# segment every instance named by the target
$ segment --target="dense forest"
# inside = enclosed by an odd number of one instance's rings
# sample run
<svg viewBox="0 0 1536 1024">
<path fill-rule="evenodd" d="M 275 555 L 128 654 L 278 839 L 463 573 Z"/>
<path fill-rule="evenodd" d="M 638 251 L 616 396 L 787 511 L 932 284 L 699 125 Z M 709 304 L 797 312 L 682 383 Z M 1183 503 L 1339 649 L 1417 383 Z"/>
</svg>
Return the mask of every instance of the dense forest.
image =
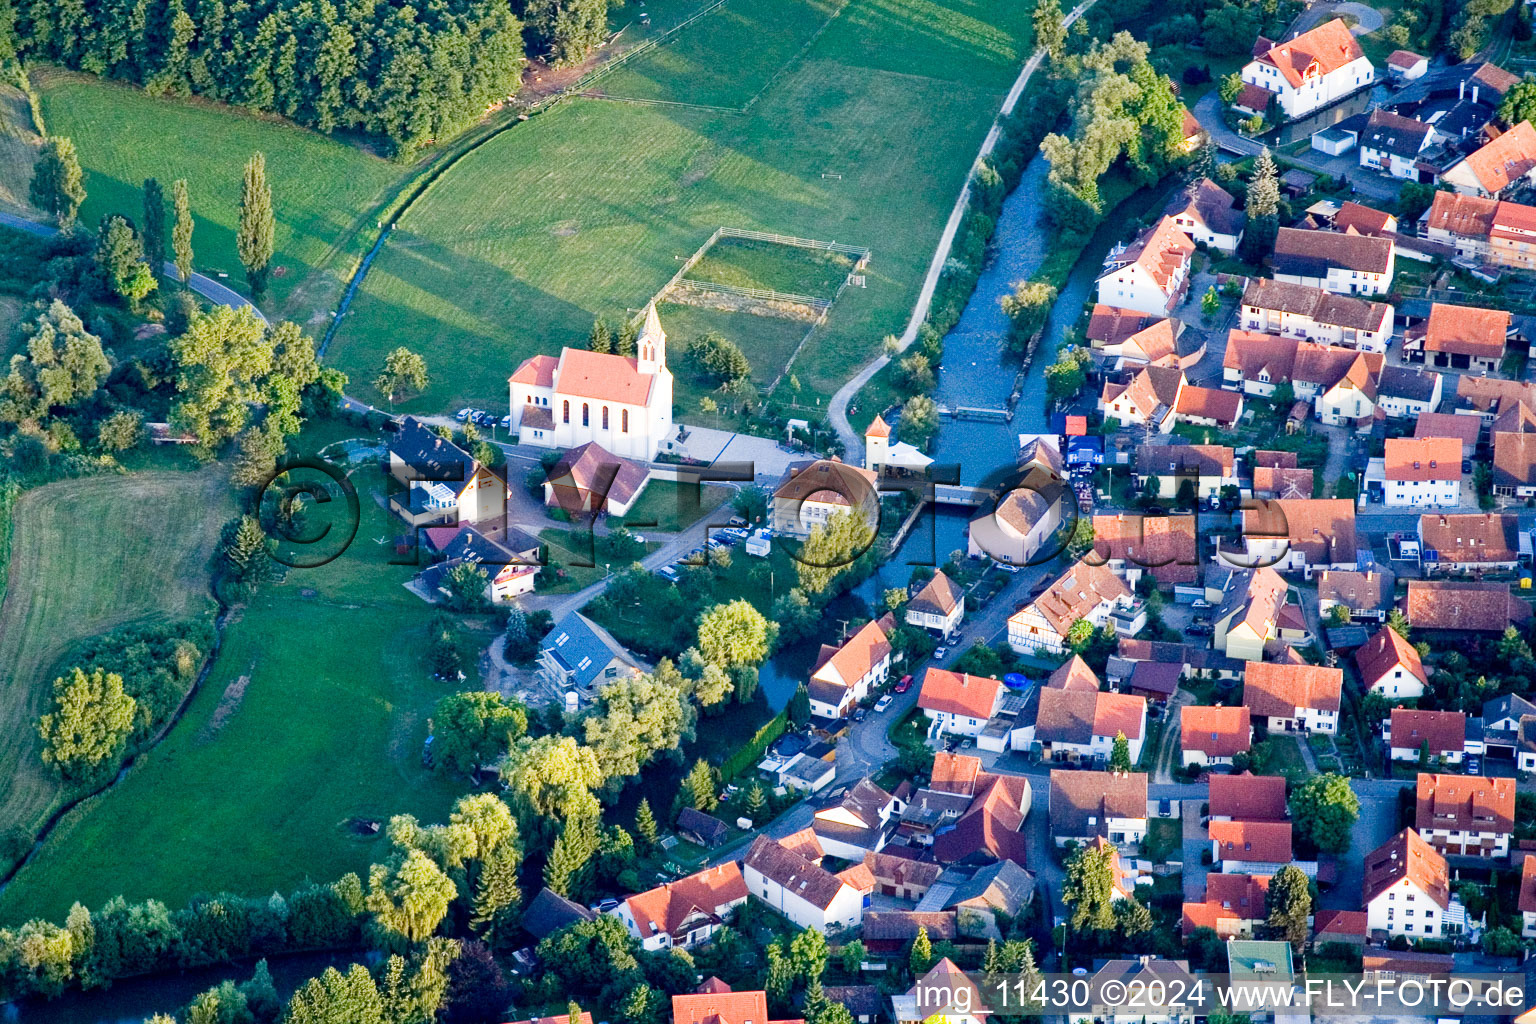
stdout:
<svg viewBox="0 0 1536 1024">
<path fill-rule="evenodd" d="M 523 24 L 506 0 L 441 0 L 415 5 L 359 0 L 0 0 L 0 9 L 12 8 L 18 55 L 139 84 L 154 94 L 196 95 L 286 117 L 323 132 L 353 130 L 386 140 L 392 156 L 408 158 L 424 145 L 459 132 L 493 104 L 516 92 L 524 63 Z M 605 31 L 608 0 L 528 0 L 530 42 L 538 51 L 567 62 L 580 59 Z M 12 11 L 0 10 L 0 36 L 4 36 Z"/>
</svg>

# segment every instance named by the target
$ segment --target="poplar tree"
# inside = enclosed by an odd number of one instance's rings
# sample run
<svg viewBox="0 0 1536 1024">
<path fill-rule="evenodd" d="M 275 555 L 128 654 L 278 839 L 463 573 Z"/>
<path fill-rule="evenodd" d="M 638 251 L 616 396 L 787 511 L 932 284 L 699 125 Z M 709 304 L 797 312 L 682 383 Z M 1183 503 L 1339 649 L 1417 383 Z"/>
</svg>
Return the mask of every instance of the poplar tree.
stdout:
<svg viewBox="0 0 1536 1024">
<path fill-rule="evenodd" d="M 270 187 L 267 180 L 265 158 L 263 152 L 256 152 L 245 165 L 237 240 L 238 253 L 246 272 L 253 295 L 260 297 L 265 293 L 269 275 L 269 267 L 274 251 L 274 222 Z"/>
<path fill-rule="evenodd" d="M 73 228 L 80 208 L 86 197 L 82 171 L 75 146 L 69 138 L 51 137 L 45 144 L 34 165 L 34 171 L 30 186 L 29 197 L 32 204 L 55 218 L 60 228 L 67 232 Z"/>
<path fill-rule="evenodd" d="M 192 238 L 193 226 L 187 180 L 178 178 L 173 184 L 174 225 L 172 231 L 172 243 L 175 262 L 182 285 L 187 284 L 192 273 L 193 257 Z"/>
<path fill-rule="evenodd" d="M 140 233 L 146 261 L 152 274 L 157 278 L 162 274 L 167 255 L 166 208 L 164 191 L 156 178 L 146 178 L 143 187 L 143 212 Z"/>
</svg>

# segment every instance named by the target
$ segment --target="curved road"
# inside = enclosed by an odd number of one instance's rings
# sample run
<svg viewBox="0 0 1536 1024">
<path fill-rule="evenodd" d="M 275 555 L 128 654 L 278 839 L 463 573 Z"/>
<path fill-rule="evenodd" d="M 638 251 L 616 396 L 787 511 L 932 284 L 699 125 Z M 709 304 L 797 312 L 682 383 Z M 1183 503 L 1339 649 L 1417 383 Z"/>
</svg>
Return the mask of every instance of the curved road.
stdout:
<svg viewBox="0 0 1536 1024">
<path fill-rule="evenodd" d="M 912 345 L 929 310 L 936 287 L 964 216 L 970 195 L 971 179 L 968 175 L 938 243 L 908 323 L 899 339 L 898 355 Z M 853 459 L 862 449 L 862 440 L 848 421 L 847 410 L 852 397 L 882 368 L 891 361 L 891 356 L 882 354 L 867 364 L 835 393 L 829 406 L 829 419 L 843 444 L 847 457 Z M 1047 54 L 1041 48 L 1029 58 L 1005 98 L 1001 108 L 979 150 L 973 167 L 991 154 L 1001 134 L 1001 121 L 1012 114 L 1029 81 Z M 1096 0 L 1084 0 L 1066 15 L 1064 22 L 1069 28 Z"/>
<path fill-rule="evenodd" d="M 270 323 L 265 315 L 249 299 L 216 280 L 194 272 L 189 282 L 191 290 L 216 304 L 237 308 L 249 306 L 263 323 Z M 0 224 L 42 237 L 50 237 L 59 233 L 58 227 L 35 221 L 10 213 L 0 212 Z M 161 273 L 169 279 L 179 279 L 179 272 L 173 262 L 165 261 Z"/>
</svg>

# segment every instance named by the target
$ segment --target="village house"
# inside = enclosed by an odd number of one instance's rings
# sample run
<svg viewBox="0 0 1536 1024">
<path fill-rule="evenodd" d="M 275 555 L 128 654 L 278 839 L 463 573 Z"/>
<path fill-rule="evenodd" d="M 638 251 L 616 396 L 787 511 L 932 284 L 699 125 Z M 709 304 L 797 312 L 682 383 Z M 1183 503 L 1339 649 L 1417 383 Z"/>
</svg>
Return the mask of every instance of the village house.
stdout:
<svg viewBox="0 0 1536 1024">
<path fill-rule="evenodd" d="M 831 719 L 847 717 L 854 705 L 863 700 L 871 690 L 883 684 L 888 677 L 892 658 L 892 649 L 887 632 L 895 628 L 894 618 L 888 614 L 878 621 L 867 623 L 840 646 L 822 645 L 807 686 L 813 716 Z"/>
<path fill-rule="evenodd" d="M 1026 728 L 1026 741 L 1040 744 L 1042 760 L 1075 762 L 1089 760 L 1108 761 L 1118 735 L 1126 738 L 1132 765 L 1139 762 L 1146 733 L 1147 701 L 1139 696 L 1108 692 L 1046 687 L 1039 692 L 1035 725 Z"/>
<path fill-rule="evenodd" d="M 1047 588 L 1008 619 L 1008 643 L 1019 654 L 1042 652 L 1061 654 L 1067 647 L 1067 637 L 1074 623 L 1081 619 L 1096 628 L 1102 628 L 1115 617 L 1118 631 L 1134 636 L 1145 622 L 1145 609 L 1135 598 L 1129 587 L 1106 564 L 1094 564 L 1085 558 L 1072 565 Z M 1128 628 L 1118 629 L 1122 621 Z"/>
<path fill-rule="evenodd" d="M 1186 706 L 1180 709 L 1180 735 L 1184 766 L 1232 765 L 1233 756 L 1250 750 L 1252 739 L 1251 713 L 1247 707 L 1220 707 Z"/>
<path fill-rule="evenodd" d="M 831 1003 L 846 1007 L 856 1024 L 875 1024 L 884 1019 L 886 1001 L 885 996 L 881 989 L 873 985 L 845 985 L 823 986 L 823 996 Z"/>
<path fill-rule="evenodd" d="M 1203 337 L 1196 335 L 1186 335 L 1184 322 L 1171 318 L 1155 318 L 1128 310 L 1118 310 L 1105 306 L 1096 306 L 1095 317 L 1100 315 L 1097 310 L 1120 315 L 1117 323 L 1128 324 L 1140 320 L 1148 325 L 1132 333 L 1121 335 L 1112 327 L 1109 337 L 1091 341 L 1091 347 L 1102 351 L 1113 369 L 1146 365 L 1183 368 L 1196 364 L 1204 351 Z"/>
<path fill-rule="evenodd" d="M 1426 362 L 1440 368 L 1447 368 L 1484 374 L 1496 373 L 1504 356 L 1512 327 L 1511 314 L 1507 311 L 1433 302 L 1430 315 L 1425 323 L 1406 332 L 1403 345 L 1404 358 L 1411 362 Z"/>
<path fill-rule="evenodd" d="M 1395 630 L 1384 624 L 1356 653 L 1355 657 L 1366 691 L 1379 694 L 1389 700 L 1417 699 L 1422 696 L 1428 685 L 1428 676 L 1417 650 Z"/>
<path fill-rule="evenodd" d="M 1164 217 L 1129 244 L 1116 246 L 1105 259 L 1104 270 L 1097 282 L 1097 301 L 1103 304 L 1141 311 L 1158 316 L 1170 316 L 1183 299 L 1188 287 L 1195 244 L 1170 217 Z"/>
<path fill-rule="evenodd" d="M 1258 776 L 1248 773 L 1231 775 L 1215 774 L 1209 778 L 1209 817 L 1212 822 L 1225 821 L 1276 822 L 1288 821 L 1286 779 L 1282 776 Z"/>
<path fill-rule="evenodd" d="M 1326 569 L 1354 569 L 1357 564 L 1357 543 L 1354 501 L 1347 499 L 1277 499 L 1264 502 L 1260 507 L 1243 509 L 1242 527 L 1246 556 L 1242 564 L 1267 566 L 1278 572 L 1302 572 L 1309 580 L 1315 571 Z"/>
<path fill-rule="evenodd" d="M 1242 68 L 1241 80 L 1269 94 L 1261 99 L 1250 97 L 1247 102 L 1260 106 L 1255 112 L 1263 115 L 1271 102 L 1277 104 L 1287 121 L 1301 118 L 1361 90 L 1370 88 L 1375 82 L 1375 68 L 1343 20 L 1333 18 L 1287 41 L 1277 43 L 1260 36 L 1253 48 L 1254 59 Z"/>
<path fill-rule="evenodd" d="M 1058 848 L 1074 841 L 1081 845 L 1102 837 L 1120 848 L 1140 844 L 1147 833 L 1147 775 L 1143 773 L 1110 773 L 1061 769 L 1052 769 L 1050 777 L 1048 808 L 1051 833 Z"/>
<path fill-rule="evenodd" d="M 955 913 L 957 933 L 964 939 L 1002 941 L 1008 924 L 1024 911 L 1034 896 L 1035 880 L 1032 874 L 1013 860 L 1004 859 L 985 865 L 952 864 L 941 874 L 938 889 L 925 905 L 919 903 L 919 912 L 942 904 L 942 909 Z M 1117 852 L 1111 848 L 1113 884 L 1117 899 L 1126 891 L 1126 872 Z"/>
<path fill-rule="evenodd" d="M 1458 507 L 1461 503 L 1462 463 L 1461 442 L 1455 438 L 1388 438 L 1385 442 L 1385 454 L 1382 467 L 1386 505 L 1402 507 L 1426 506 Z"/>
<path fill-rule="evenodd" d="M 909 991 L 891 995 L 891 1015 L 895 1024 L 920 1024 L 938 1018 L 949 1024 L 987 1024 L 991 1017 L 988 999 L 977 985 L 949 958 L 945 957 L 917 981 Z"/>
<path fill-rule="evenodd" d="M 1090 1019 L 1101 1024 L 1192 1024 L 1196 1016 L 1185 1006 L 1169 1006 L 1149 1013 L 1145 1007 L 1127 1007 L 1126 1002 L 1108 994 L 1117 992 L 1113 985 L 1125 985 L 1117 991 L 1146 991 L 1151 992 L 1198 991 L 1200 983 L 1190 972 L 1188 960 L 1172 960 L 1148 954 L 1108 960 L 1085 981 L 1089 1007 L 1080 1020 Z"/>
<path fill-rule="evenodd" d="M 1255 926 L 1264 926 L 1268 920 L 1267 893 L 1270 880 L 1269 876 L 1213 872 L 1206 875 L 1206 889 L 1203 901 L 1198 903 L 1184 902 L 1182 909 L 1182 933 L 1187 940 L 1193 930 L 1200 927 L 1211 927 L 1221 939 L 1252 936 Z"/>
<path fill-rule="evenodd" d="M 1074 496 L 1062 473 L 1032 469 L 989 511 L 985 511 L 970 522 L 967 550 L 969 556 L 979 558 L 987 557 L 1008 565 L 1029 565 L 1061 527 Z M 1047 445 L 1039 446 L 1054 453 L 1055 449 Z"/>
<path fill-rule="evenodd" d="M 761 990 L 735 993 L 720 979 L 711 976 L 695 993 L 680 994 L 671 996 L 672 1024 L 756 1024 L 806 1024 L 802 1019 L 771 1020 L 767 1010 L 766 993 Z M 539 1024 L 565 1024 L 564 1017 L 554 1017 Z M 591 1024 L 585 1020 L 580 1024 Z"/>
<path fill-rule="evenodd" d="M 1429 64 L 1428 58 L 1410 51 L 1400 49 L 1393 52 L 1386 60 L 1388 72 L 1393 81 L 1400 83 L 1417 80 L 1427 72 Z"/>
<path fill-rule="evenodd" d="M 965 611 L 965 600 L 962 590 L 941 570 L 936 570 L 933 576 L 909 601 L 905 610 L 906 623 L 948 639 L 960 625 Z"/>
<path fill-rule="evenodd" d="M 1363 889 L 1369 932 L 1383 936 L 1404 936 L 1412 938 L 1437 938 L 1445 934 L 1445 918 L 1451 905 L 1448 868 L 1444 857 L 1411 828 L 1403 830 L 1382 846 L 1366 855 Z"/>
<path fill-rule="evenodd" d="M 1524 431 L 1495 431 L 1492 435 L 1493 458 L 1491 487 L 1494 495 L 1503 498 L 1525 499 L 1536 496 L 1536 432 Z"/>
<path fill-rule="evenodd" d="M 1485 632 L 1502 633 L 1510 624 L 1521 625 L 1532 616 L 1530 603 L 1512 594 L 1507 583 L 1420 580 L 1409 580 L 1404 609 L 1411 625 L 1417 629 Z"/>
<path fill-rule="evenodd" d="M 607 631 L 579 612 L 571 612 L 557 622 L 540 642 L 539 673 L 550 685 L 562 690 L 578 688 L 589 691 L 607 681 L 639 674 L 643 671 L 642 665 Z"/>
<path fill-rule="evenodd" d="M 522 911 L 519 927 L 538 941 L 559 930 L 579 922 L 596 920 L 597 912 L 555 893 L 547 887 L 542 887 L 532 900 L 528 902 Z"/>
<path fill-rule="evenodd" d="M 1412 436 L 1417 439 L 1432 438 L 1455 438 L 1460 442 L 1463 459 L 1471 459 L 1475 454 L 1483 427 L 1481 417 L 1454 413 L 1427 413 L 1417 418 Z"/>
<path fill-rule="evenodd" d="M 1536 409 L 1536 382 L 1515 381 L 1496 377 L 1486 377 L 1464 374 L 1457 381 L 1457 400 L 1465 408 L 1456 410 L 1465 414 L 1477 414 L 1485 424 L 1496 429 L 1516 429 L 1507 425 L 1493 426 L 1510 413 L 1517 413 L 1521 404 L 1530 409 Z"/>
<path fill-rule="evenodd" d="M 1278 230 L 1273 259 L 1274 280 L 1320 288 L 1343 295 L 1379 296 L 1389 292 L 1395 268 L 1395 244 L 1392 239 L 1334 232 L 1283 227 Z"/>
<path fill-rule="evenodd" d="M 1388 743 L 1391 760 L 1418 763 L 1425 767 L 1461 763 L 1466 752 L 1467 716 L 1459 711 L 1421 710 L 1395 707 L 1384 725 L 1383 739 Z"/>
<path fill-rule="evenodd" d="M 1524 121 L 1496 137 L 1443 171 L 1439 181 L 1450 186 L 1457 193 L 1495 199 L 1516 184 L 1536 178 L 1536 131 L 1529 121 Z"/>
<path fill-rule="evenodd" d="M 491 530 L 505 526 L 508 485 L 491 470 L 415 417 L 406 416 L 388 444 L 389 474 L 405 489 L 390 496 L 390 509 L 413 527 L 437 523 L 481 525 Z"/>
<path fill-rule="evenodd" d="M 1521 695 L 1510 693 L 1484 702 L 1482 709 L 1484 753 L 1490 758 L 1512 760 L 1520 771 L 1529 772 L 1536 771 L 1536 706 Z"/>
<path fill-rule="evenodd" d="M 1415 827 L 1419 834 L 1441 854 L 1489 857 L 1503 857 L 1507 855 L 1514 828 L 1515 802 L 1515 780 L 1508 778 L 1493 778 L 1421 773 L 1417 780 Z"/>
<path fill-rule="evenodd" d="M 1266 904 L 1270 878 L 1265 875 L 1230 875 L 1211 872 L 1206 877 L 1206 898 L 1198 903 L 1184 903 L 1183 935 L 1186 940 L 1196 927 L 1208 927 L 1220 938 L 1242 938 L 1253 934 L 1253 926 L 1262 926 L 1270 918 Z"/>
<path fill-rule="evenodd" d="M 750 895 L 786 917 L 799 928 L 814 928 L 829 933 L 858 926 L 862 918 L 864 899 L 860 892 L 841 878 L 819 866 L 823 853 L 813 832 L 807 829 L 779 841 L 760 834 L 753 842 L 742 862 L 743 874 Z"/>
<path fill-rule="evenodd" d="M 564 452 L 558 462 L 551 468 L 543 485 L 544 502 L 547 507 L 561 509 L 574 519 L 596 512 L 617 516 L 627 515 L 649 482 L 649 470 L 642 464 L 613 455 L 596 442 L 590 442 Z"/>
<path fill-rule="evenodd" d="M 1330 943 L 1343 943 L 1360 948 L 1364 947 L 1368 930 L 1368 916 L 1365 911 L 1335 910 L 1320 909 L 1315 912 L 1312 948 L 1318 950 Z"/>
<path fill-rule="evenodd" d="M 1144 426 L 1160 433 L 1168 433 L 1177 421 L 1175 413 L 1182 393 L 1188 386 L 1183 371 L 1173 367 L 1145 366 L 1131 372 L 1116 375 L 1119 379 L 1105 379 L 1098 406 L 1106 417 L 1112 417 L 1122 424 Z"/>
<path fill-rule="evenodd" d="M 1241 240 L 1246 216 L 1233 195 L 1207 177 L 1195 182 L 1178 194 L 1163 213 L 1197 244 L 1202 244 L 1230 255 L 1235 252 Z"/>
<path fill-rule="evenodd" d="M 739 865 L 733 860 L 623 899 L 609 914 L 619 919 L 646 951 L 653 952 L 671 948 L 690 949 L 707 942 L 729 921 L 735 909 L 747 901 L 748 893 Z"/>
<path fill-rule="evenodd" d="M 1231 658 L 1252 662 L 1261 661 L 1267 644 L 1301 642 L 1308 636 L 1305 620 L 1298 606 L 1287 602 L 1288 588 L 1284 579 L 1271 568 L 1261 567 L 1256 569 L 1234 569 L 1229 572 L 1220 601 L 1213 615 L 1214 630 L 1213 646 Z"/>
<path fill-rule="evenodd" d="M 930 718 L 929 735 L 936 736 L 948 734 L 974 737 L 979 735 L 989 720 L 996 714 L 1004 695 L 1004 687 L 1000 680 L 929 667 L 926 671 L 916 705 Z"/>
<path fill-rule="evenodd" d="M 876 890 L 885 895 L 905 900 L 920 901 L 943 871 L 943 867 L 932 861 L 920 861 L 912 859 L 909 850 L 900 855 L 889 853 L 867 853 L 863 863 L 871 872 L 876 882 Z"/>
<path fill-rule="evenodd" d="M 1437 136 L 1432 126 L 1404 116 L 1379 109 L 1371 110 L 1358 142 L 1359 166 L 1398 178 L 1414 181 L 1433 180 L 1433 169 L 1421 169 L 1420 154 L 1435 143 Z"/>
<path fill-rule="evenodd" d="M 666 338 L 653 303 L 647 306 L 633 357 L 563 347 L 559 356 L 537 355 L 523 361 L 509 378 L 509 409 L 519 443 L 552 448 L 575 448 L 593 441 L 619 457 L 649 462 L 672 442 L 673 378 L 666 362 Z"/>
<path fill-rule="evenodd" d="M 1520 532 L 1517 516 L 1492 513 L 1459 514 L 1429 513 L 1420 516 L 1418 528 L 1421 567 L 1426 575 L 1436 572 L 1481 572 L 1514 570 L 1519 558 Z"/>
<path fill-rule="evenodd" d="M 1252 278 L 1244 291 L 1240 306 L 1240 325 L 1244 330 L 1380 353 L 1386 352 L 1394 330 L 1394 308 L 1389 304 L 1349 295 L 1339 295 L 1325 289 L 1264 278 Z"/>
<path fill-rule="evenodd" d="M 1384 366 L 1377 384 L 1377 406 L 1386 416 L 1394 418 L 1418 417 L 1427 414 L 1434 414 L 1443 399 L 1443 379 L 1440 373 L 1399 366 Z"/>
<path fill-rule="evenodd" d="M 1100 680 L 1091 667 L 1079 655 L 1075 654 L 1052 671 L 1045 681 L 1044 688 L 1081 692 L 1096 692 L 1101 689 Z"/>
<path fill-rule="evenodd" d="M 1348 425 L 1364 431 L 1374 422 L 1379 382 L 1386 358 L 1380 354 L 1233 329 L 1230 333 L 1223 361 L 1223 386 L 1239 388 L 1243 393 L 1269 398 L 1281 384 L 1291 384 L 1297 400 L 1311 405 L 1317 420 L 1330 425 Z"/>
<path fill-rule="evenodd" d="M 958 936 L 957 915 L 952 911 L 873 910 L 866 913 L 862 925 L 861 940 L 868 952 L 881 956 L 893 956 L 909 946 L 920 930 L 927 932 L 931 942 L 953 942 Z"/>
<path fill-rule="evenodd" d="M 778 535 L 806 539 L 815 527 L 825 525 L 834 515 L 851 514 L 870 524 L 878 520 L 877 475 L 870 470 L 850 465 L 834 458 L 794 464 L 788 467 L 774 492 L 770 512 L 771 529 Z"/>
<path fill-rule="evenodd" d="M 1181 390 L 1174 409 L 1176 422 L 1197 426 L 1205 426 L 1228 430 L 1235 428 L 1242 418 L 1244 403 L 1243 395 L 1227 390 L 1188 385 Z"/>
<path fill-rule="evenodd" d="M 1521 874 L 1519 894 L 1517 906 L 1522 918 L 1521 934 L 1523 938 L 1536 938 L 1536 854 L 1526 853 L 1521 860 Z"/>
<path fill-rule="evenodd" d="M 1472 148 L 1496 134 L 1498 130 L 1488 131 L 1489 123 L 1494 120 L 1504 97 L 1521 79 L 1491 63 L 1473 60 L 1452 64 L 1440 64 L 1421 78 L 1408 84 L 1387 100 L 1386 108 L 1434 126 L 1438 137 L 1457 144 L 1456 149 Z"/>
<path fill-rule="evenodd" d="M 516 597 L 533 592 L 537 575 L 543 563 L 543 545 L 538 539 L 515 527 L 485 524 L 480 528 L 468 525 L 424 528 L 422 538 L 438 560 L 418 574 L 417 580 L 426 593 L 442 595 L 446 600 L 454 597 L 449 574 L 460 565 L 469 565 L 483 570 L 488 578 L 482 595 L 494 604 L 506 604 Z"/>
<path fill-rule="evenodd" d="M 1310 468 L 1303 468 L 1298 465 L 1298 455 L 1292 452 L 1258 450 L 1253 453 L 1251 497 L 1263 499 L 1297 499 L 1310 498 L 1314 491 L 1314 471 Z"/>
<path fill-rule="evenodd" d="M 1351 620 L 1372 620 L 1383 623 L 1394 601 L 1396 577 L 1390 570 L 1375 568 L 1365 571 L 1325 570 L 1313 576 L 1317 586 L 1320 617 L 1326 620 L 1335 606 L 1343 606 L 1349 613 Z"/>
<path fill-rule="evenodd" d="M 1195 497 L 1201 501 L 1209 501 L 1220 496 L 1223 488 L 1237 486 L 1234 449 L 1228 446 L 1209 445 L 1171 444 L 1139 446 L 1136 450 L 1132 467 L 1133 486 L 1139 491 L 1146 489 L 1148 478 L 1157 478 L 1158 498 L 1171 499 L 1177 497 L 1182 484 L 1187 480 L 1193 483 Z"/>
<path fill-rule="evenodd" d="M 1430 207 L 1420 218 L 1421 233 L 1430 239 L 1454 246 L 1456 254 L 1460 258 L 1482 262 L 1490 258 L 1489 238 L 1494 218 L 1499 204 L 1497 200 L 1436 190 Z"/>
<path fill-rule="evenodd" d="M 825 855 L 863 864 L 867 855 L 878 852 L 884 845 L 887 827 L 904 809 L 906 801 L 886 791 L 867 779 L 858 781 L 843 797 L 817 810 L 813 816 L 811 826 Z"/>
<path fill-rule="evenodd" d="M 915 794 L 902 816 L 902 826 L 920 834 L 926 829 L 925 841 L 918 844 L 929 846 L 934 859 L 943 864 L 981 865 L 1010 860 L 1022 865 L 1027 864 L 1027 838 L 1021 830 L 1032 806 L 1032 791 L 1027 779 L 1017 775 L 999 775 L 983 771 L 978 757 L 937 752 L 929 786 Z M 944 803 L 942 796 L 956 802 Z"/>
<path fill-rule="evenodd" d="M 1282 868 L 1293 863 L 1293 825 L 1288 821 L 1210 821 L 1208 831 L 1212 845 L 1212 862 L 1215 870 L 1224 873 L 1272 876 Z M 1309 867 L 1304 863 L 1297 863 L 1304 871 Z M 1313 863 L 1309 875 L 1316 871 Z"/>
<path fill-rule="evenodd" d="M 1093 516 L 1093 557 L 1102 560 L 1134 587 L 1145 572 L 1164 588 L 1198 583 L 1201 577 L 1201 566 L 1198 553 L 1197 518 L 1193 515 L 1149 516 L 1120 513 Z"/>
<path fill-rule="evenodd" d="M 890 426 L 877 414 L 865 431 L 865 467 L 879 477 L 903 478 L 923 474 L 932 463 L 932 459 L 912 444 L 894 440 Z"/>
<path fill-rule="evenodd" d="M 1141 663 L 1176 665 L 1181 675 L 1192 679 L 1235 680 L 1240 678 L 1246 662 L 1232 659 L 1204 645 L 1161 642 L 1122 637 L 1118 641 L 1117 654 L 1110 656 L 1105 673 L 1112 684 L 1123 684 Z"/>
<path fill-rule="evenodd" d="M 1265 726 L 1270 733 L 1291 732 L 1321 733 L 1332 735 L 1336 733 L 1341 700 L 1342 672 L 1337 668 L 1290 663 L 1256 662 L 1249 665 L 1244 679 L 1243 703 L 1251 712 L 1256 724 Z"/>
</svg>

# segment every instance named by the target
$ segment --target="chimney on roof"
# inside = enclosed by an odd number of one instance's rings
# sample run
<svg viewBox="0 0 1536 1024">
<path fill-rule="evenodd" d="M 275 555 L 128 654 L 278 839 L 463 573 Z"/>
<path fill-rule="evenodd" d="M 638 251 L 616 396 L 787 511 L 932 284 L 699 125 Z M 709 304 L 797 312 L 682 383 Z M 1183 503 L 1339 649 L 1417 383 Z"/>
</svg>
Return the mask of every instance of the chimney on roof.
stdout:
<svg viewBox="0 0 1536 1024">
<path fill-rule="evenodd" d="M 1472 101 L 1475 105 L 1478 101 L 1479 91 L 1479 86 L 1474 84 L 1472 94 Z"/>
</svg>

